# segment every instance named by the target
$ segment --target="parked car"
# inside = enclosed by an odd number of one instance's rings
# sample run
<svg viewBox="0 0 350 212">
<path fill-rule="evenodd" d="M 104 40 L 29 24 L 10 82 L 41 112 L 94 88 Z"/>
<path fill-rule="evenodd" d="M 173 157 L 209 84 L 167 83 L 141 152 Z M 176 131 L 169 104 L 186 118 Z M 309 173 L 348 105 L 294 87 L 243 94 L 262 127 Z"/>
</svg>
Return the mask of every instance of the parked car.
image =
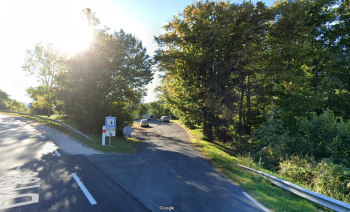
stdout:
<svg viewBox="0 0 350 212">
<path fill-rule="evenodd" d="M 141 127 L 149 127 L 149 123 L 147 119 L 141 119 L 140 124 Z"/>
<path fill-rule="evenodd" d="M 153 115 L 149 115 L 145 117 L 147 120 L 153 120 L 154 118 L 154 116 Z"/>
<path fill-rule="evenodd" d="M 169 122 L 169 117 L 167 116 L 162 116 L 160 119 L 161 122 Z"/>
</svg>

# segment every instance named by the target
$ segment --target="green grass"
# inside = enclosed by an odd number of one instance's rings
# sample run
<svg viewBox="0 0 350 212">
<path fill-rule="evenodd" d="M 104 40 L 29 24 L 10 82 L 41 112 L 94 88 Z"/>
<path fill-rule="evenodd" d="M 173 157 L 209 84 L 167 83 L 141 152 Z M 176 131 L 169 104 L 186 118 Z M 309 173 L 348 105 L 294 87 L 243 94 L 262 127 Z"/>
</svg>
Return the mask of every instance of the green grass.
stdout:
<svg viewBox="0 0 350 212">
<path fill-rule="evenodd" d="M 47 120 L 41 119 L 36 117 L 14 113 L 7 113 L 9 114 L 26 118 L 48 126 L 61 132 L 71 136 L 75 139 L 89 147 L 102 152 L 111 153 L 132 153 L 135 151 L 132 147 L 140 142 L 138 139 L 129 137 L 128 142 L 126 136 L 111 137 L 111 146 L 109 146 L 109 139 L 110 138 L 106 137 L 105 142 L 106 146 L 102 146 L 102 135 L 86 134 L 89 137 L 95 141 L 92 141 L 88 139 L 81 135 L 75 133 L 62 126 L 58 123 Z M 78 130 L 80 130 L 69 121 L 69 120 L 58 117 L 58 120 L 64 123 L 69 125 Z M 53 116 L 49 117 L 45 116 L 41 116 L 43 117 L 52 119 L 56 120 L 57 116 Z"/>
<path fill-rule="evenodd" d="M 111 146 L 109 146 L 109 139 L 107 136 L 105 139 L 105 145 L 107 146 L 102 146 L 102 136 L 100 135 L 95 135 L 87 134 L 88 136 L 94 140 L 94 141 L 89 140 L 82 136 L 74 133 L 73 137 L 78 140 L 92 148 L 96 150 L 108 153 L 132 153 L 136 151 L 131 147 L 140 142 L 138 139 L 129 137 L 127 142 L 127 140 L 126 136 L 118 137 L 111 137 Z"/>
<path fill-rule="evenodd" d="M 254 198 L 266 207 L 273 211 L 282 211 L 280 212 L 289 211 L 301 212 L 308 211 L 333 211 L 322 206 L 307 200 L 296 195 L 272 184 L 271 182 L 256 174 L 247 171 L 235 165 L 236 164 L 245 165 L 255 169 L 259 168 L 260 170 L 276 176 L 277 175 L 266 170 L 261 170 L 258 164 L 254 164 L 252 158 L 248 157 L 237 156 L 233 150 L 221 143 L 204 141 L 200 139 L 201 135 L 200 129 L 195 129 L 193 130 L 186 128 L 195 138 L 192 141 L 194 145 L 207 159 L 216 169 L 229 179 L 235 182 Z M 174 122 L 181 124 L 181 121 L 177 120 L 170 120 Z"/>
<path fill-rule="evenodd" d="M 68 119 L 65 118 L 61 116 L 56 115 L 52 115 L 49 117 L 46 115 L 37 115 L 45 118 L 47 118 L 60 121 L 76 129 L 78 129 L 78 126 L 76 125 Z"/>
</svg>

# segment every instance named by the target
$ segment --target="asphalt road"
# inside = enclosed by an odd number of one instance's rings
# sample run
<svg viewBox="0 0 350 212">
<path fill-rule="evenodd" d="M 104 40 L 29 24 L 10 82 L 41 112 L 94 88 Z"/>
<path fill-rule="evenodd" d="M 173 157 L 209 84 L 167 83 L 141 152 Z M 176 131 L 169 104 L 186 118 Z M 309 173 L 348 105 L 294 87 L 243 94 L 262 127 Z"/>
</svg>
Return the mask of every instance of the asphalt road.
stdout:
<svg viewBox="0 0 350 212">
<path fill-rule="evenodd" d="M 11 117 L 0 114 L 0 211 L 124 211 L 213 211 L 217 212 L 240 211 L 263 211 L 243 195 L 241 188 L 228 180 L 211 166 L 206 160 L 190 143 L 188 134 L 181 127 L 174 123 L 165 123 L 157 121 L 150 121 L 150 127 L 135 129 L 132 135 L 144 141 L 136 147 L 137 152 L 133 154 L 103 154 L 88 148 L 72 140 L 68 136 L 48 127 L 20 117 Z M 76 178 L 82 182 L 77 183 Z"/>
<path fill-rule="evenodd" d="M 85 155 L 97 153 L 92 150 L 84 149 L 81 145 L 70 140 L 65 136 L 58 132 L 45 126 L 36 124 L 30 121 L 20 118 L 11 117 L 0 114 L 0 211 L 90 211 L 150 211 L 143 204 L 88 160 Z M 49 140 L 54 141 L 63 147 L 58 146 Z M 77 182 L 73 175 L 82 183 Z"/>
<path fill-rule="evenodd" d="M 138 153 L 130 154 L 115 154 L 93 155 L 85 156 L 94 164 L 149 209 L 152 211 L 184 211 L 219 212 L 240 211 L 244 212 L 253 211 L 263 211 L 242 194 L 243 190 L 238 186 L 227 179 L 220 173 L 213 168 L 207 161 L 191 144 L 189 140 L 189 136 L 181 127 L 174 123 L 169 123 L 152 120 L 149 128 L 140 128 L 132 133 L 133 135 L 144 141 L 140 145 L 136 147 Z"/>
</svg>

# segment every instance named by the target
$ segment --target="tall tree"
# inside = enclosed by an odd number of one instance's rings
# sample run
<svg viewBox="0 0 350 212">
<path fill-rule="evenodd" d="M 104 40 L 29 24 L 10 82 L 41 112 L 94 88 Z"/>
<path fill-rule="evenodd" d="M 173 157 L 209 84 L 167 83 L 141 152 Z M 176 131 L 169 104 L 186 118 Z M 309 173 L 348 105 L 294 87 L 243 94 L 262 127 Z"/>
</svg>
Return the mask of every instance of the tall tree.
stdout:
<svg viewBox="0 0 350 212">
<path fill-rule="evenodd" d="M 252 62 L 259 58 L 259 46 L 262 38 L 266 33 L 266 22 L 272 17 L 268 9 L 262 2 L 258 2 L 255 7 L 252 3 L 246 2 L 239 4 L 231 4 L 227 2 L 205 2 L 201 1 L 186 7 L 181 15 L 175 16 L 168 24 L 163 27 L 167 33 L 155 38 L 161 48 L 157 52 L 156 59 L 158 60 L 159 70 L 165 72 L 163 92 L 168 102 L 181 111 L 185 119 L 191 120 L 196 124 L 203 124 L 203 134 L 210 141 L 214 140 L 213 128 L 222 125 L 223 118 L 232 123 L 233 113 L 238 112 L 239 116 L 238 123 L 240 131 L 243 127 L 243 101 L 246 91 L 246 79 L 250 72 L 255 68 Z"/>
<path fill-rule="evenodd" d="M 340 70 L 336 67 L 331 55 L 336 53 L 335 49 L 331 44 L 333 29 L 332 25 L 336 19 L 336 0 L 297 0 L 290 0 L 288 1 L 276 1 L 273 8 L 275 15 L 275 20 L 271 23 L 271 27 L 268 33 L 267 40 L 268 48 L 266 53 L 270 56 L 266 58 L 266 66 L 268 70 L 265 75 L 270 85 L 269 95 L 278 110 L 284 111 L 278 114 L 290 128 L 295 128 L 298 117 L 309 116 L 312 111 L 319 113 L 327 107 L 327 102 L 332 101 L 335 89 L 339 89 L 342 87 L 339 76 Z"/>
<path fill-rule="evenodd" d="M 89 48 L 75 55 L 70 61 L 71 67 L 57 78 L 61 89 L 60 93 L 60 97 L 63 102 L 62 111 L 69 116 L 86 131 L 95 132 L 100 132 L 100 129 L 103 124 L 104 117 L 111 115 L 117 117 L 117 128 L 120 131 L 124 125 L 132 121 L 132 112 L 130 106 L 139 103 L 142 98 L 146 93 L 145 86 L 154 78 L 151 69 L 153 62 L 140 41 L 135 36 L 126 33 L 122 30 L 110 34 L 107 28 L 100 30 L 95 30 L 95 37 Z M 85 10 L 88 20 L 92 18 L 97 19 L 90 10 Z"/>
<path fill-rule="evenodd" d="M 147 114 L 149 110 L 146 104 L 142 103 L 140 103 L 138 107 L 137 114 L 139 118 L 141 118 Z"/>
<path fill-rule="evenodd" d="M 44 97 L 45 105 L 48 109 L 48 116 L 50 116 L 50 112 L 52 108 L 52 101 L 55 84 L 56 83 L 55 79 L 59 73 L 66 68 L 65 59 L 64 57 L 60 55 L 58 51 L 50 44 L 45 46 L 40 43 L 37 43 L 34 48 L 34 50 L 27 50 L 27 54 L 22 68 L 27 74 L 35 76 L 41 84 L 42 87 L 45 91 Z"/>
</svg>

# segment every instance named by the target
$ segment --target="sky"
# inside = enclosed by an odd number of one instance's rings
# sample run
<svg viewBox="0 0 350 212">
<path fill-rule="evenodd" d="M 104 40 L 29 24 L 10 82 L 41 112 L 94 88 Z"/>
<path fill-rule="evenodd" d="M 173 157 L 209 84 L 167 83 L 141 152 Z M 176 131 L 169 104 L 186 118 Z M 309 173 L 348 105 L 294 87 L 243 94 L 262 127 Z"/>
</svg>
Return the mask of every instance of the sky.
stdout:
<svg viewBox="0 0 350 212">
<path fill-rule="evenodd" d="M 92 38 L 91 32 L 85 21 L 82 18 L 82 9 L 89 8 L 96 13 L 96 17 L 99 18 L 101 27 L 107 26 L 110 30 L 110 33 L 123 29 L 126 33 L 130 33 L 137 37 L 143 44 L 150 56 L 154 56 L 154 52 L 158 47 L 154 41 L 154 37 L 165 33 L 161 27 L 168 23 L 171 17 L 183 11 L 186 6 L 192 4 L 193 0 L 89 0 L 0 0 L 0 89 L 6 92 L 11 98 L 21 102 L 30 103 L 31 99 L 26 94 L 26 89 L 31 86 L 35 87 L 39 85 L 36 78 L 32 76 L 27 76 L 21 67 L 23 65 L 27 49 L 32 50 L 37 42 L 42 42 L 44 45 L 49 43 L 53 44 L 62 51 L 71 54 L 87 47 Z M 148 91 L 147 95 L 143 100 L 147 103 L 157 100 L 153 90 L 160 83 L 157 72 L 155 73 L 153 82 L 147 86 Z M 272 6 L 275 0 L 263 0 L 267 6 Z M 230 0 L 231 3 L 242 3 L 244 0 Z M 258 0 L 252 0 L 254 4 Z"/>
</svg>

